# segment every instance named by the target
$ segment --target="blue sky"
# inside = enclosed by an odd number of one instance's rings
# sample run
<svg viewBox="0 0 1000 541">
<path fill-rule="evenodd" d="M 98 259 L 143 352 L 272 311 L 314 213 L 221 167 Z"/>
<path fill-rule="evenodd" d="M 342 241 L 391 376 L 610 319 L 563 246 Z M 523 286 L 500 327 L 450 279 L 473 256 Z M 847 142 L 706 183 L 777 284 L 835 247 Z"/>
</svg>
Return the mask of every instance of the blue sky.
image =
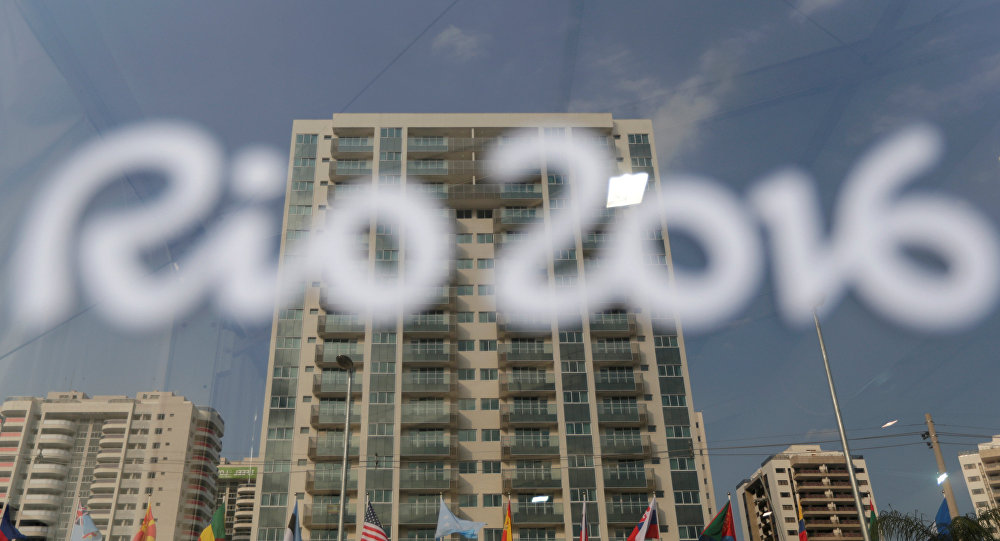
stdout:
<svg viewBox="0 0 1000 541">
<path fill-rule="evenodd" d="M 54 166 L 85 141 L 129 122 L 164 117 L 195 121 L 216 135 L 230 153 L 255 142 L 286 150 L 293 118 L 325 118 L 335 112 L 542 112 L 593 111 L 653 119 L 662 173 L 689 172 L 713 178 L 740 194 L 774 169 L 795 164 L 814 175 L 825 214 L 829 215 L 850 165 L 878 139 L 913 121 L 928 121 L 942 130 L 947 146 L 943 162 L 912 189 L 942 191 L 974 203 L 995 225 L 1000 221 L 1000 36 L 995 32 L 1000 4 L 976 1 L 926 2 L 821 0 L 724 3 L 448 2 L 298 3 L 43 4 L 20 2 L 0 4 L 0 249 L 6 257 L 22 228 L 24 207 Z M 1 394 L 38 394 L 71 386 L 96 394 L 165 387 L 220 409 L 227 421 L 226 454 L 238 458 L 249 450 L 266 367 L 267 330 L 241 327 L 204 311 L 167 329 L 139 336 L 120 333 L 87 311 L 42 337 L 20 334 L 7 313 L 0 315 Z M 753 301 L 730 325 L 687 339 L 695 408 L 704 410 L 718 498 L 786 443 L 837 439 L 814 330 L 788 327 L 777 315 L 770 278 Z M 993 337 L 1000 328 L 997 312 L 967 331 L 939 335 L 913 332 L 891 324 L 850 295 L 823 322 L 846 422 L 852 438 L 922 431 L 923 413 L 932 412 L 942 432 L 988 436 L 1000 432 Z M 853 446 L 868 459 L 878 505 L 932 513 L 940 502 L 932 453 L 913 434 L 891 439 L 858 440 Z M 151 187 L 120 184 L 102 195 L 112 204 L 131 204 L 156 193 Z M 958 477 L 957 452 L 987 438 L 942 436 L 948 467 Z M 962 482 L 954 486 L 963 512 L 972 511 Z M 880 431 L 882 422 L 899 418 L 898 426 Z M 680 263 L 692 256 L 678 244 Z"/>
</svg>

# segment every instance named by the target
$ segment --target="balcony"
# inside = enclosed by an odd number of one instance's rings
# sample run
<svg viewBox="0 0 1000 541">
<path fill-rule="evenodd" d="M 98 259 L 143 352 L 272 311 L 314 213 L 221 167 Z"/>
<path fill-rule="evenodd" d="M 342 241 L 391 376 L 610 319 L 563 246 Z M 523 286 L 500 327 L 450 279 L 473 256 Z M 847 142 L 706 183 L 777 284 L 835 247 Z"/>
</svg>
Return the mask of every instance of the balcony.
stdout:
<svg viewBox="0 0 1000 541">
<path fill-rule="evenodd" d="M 512 425 L 527 426 L 545 426 L 557 424 L 558 414 L 557 416 L 558 409 L 555 404 L 545 404 L 519 407 L 515 405 L 505 404 L 501 408 L 501 419 L 503 423 Z"/>
<path fill-rule="evenodd" d="M 334 405 L 312 405 L 310 415 L 310 423 L 312 427 L 318 429 L 341 428 L 343 427 L 346 414 L 346 403 Z M 350 421 L 352 425 L 359 425 L 361 417 L 360 406 L 356 408 L 352 407 Z"/>
<path fill-rule="evenodd" d="M 655 490 L 655 478 L 653 468 L 633 469 L 618 468 L 612 467 L 605 467 L 603 471 L 604 483 L 605 489 L 611 489 L 622 492 L 629 491 L 648 493 Z"/>
<path fill-rule="evenodd" d="M 617 396 L 632 396 L 644 394 L 644 381 L 641 373 L 626 374 L 598 372 L 595 376 L 595 390 L 598 395 Z"/>
<path fill-rule="evenodd" d="M 527 316 L 519 316 L 499 314 L 497 324 L 499 333 L 504 336 L 511 337 L 540 337 L 551 336 L 552 332 L 552 320 L 537 319 Z"/>
<path fill-rule="evenodd" d="M 405 503 L 397 504 L 398 514 L 398 523 L 402 526 L 436 526 L 440 509 L 440 503 L 436 501 L 433 502 Z"/>
<path fill-rule="evenodd" d="M 533 491 L 537 489 L 560 489 L 562 485 L 561 470 L 548 468 L 518 468 L 503 471 L 502 475 L 504 491 Z"/>
<path fill-rule="evenodd" d="M 331 141 L 331 156 L 334 158 L 356 158 L 369 156 L 373 153 L 374 145 L 372 137 L 345 137 L 335 139 Z"/>
<path fill-rule="evenodd" d="M 321 338 L 333 338 L 354 337 L 364 335 L 365 329 L 365 323 L 356 315 L 327 314 L 319 316 L 318 321 L 318 333 Z"/>
<path fill-rule="evenodd" d="M 447 197 L 451 207 L 456 208 L 491 208 L 501 205 L 514 205 L 533 206 L 540 205 L 542 201 L 542 188 L 540 184 L 457 184 L 448 186 Z"/>
<path fill-rule="evenodd" d="M 341 461 L 343 456 L 344 440 L 343 434 L 338 434 L 334 436 L 320 437 L 313 437 L 309 438 L 307 454 L 310 459 L 317 461 Z M 354 457 L 358 457 L 359 447 L 359 439 L 357 435 L 353 435 L 350 440 L 349 452 L 349 456 Z"/>
<path fill-rule="evenodd" d="M 835 468 L 793 468 L 793 475 L 795 479 L 804 479 L 808 478 L 815 479 L 820 479 L 824 477 L 839 478 L 848 478 L 849 474 L 846 468 L 840 467 Z"/>
<path fill-rule="evenodd" d="M 339 368 L 336 362 L 337 355 L 346 355 L 350 356 L 355 365 L 363 363 L 363 344 L 349 343 L 327 342 L 320 347 L 316 347 L 315 361 L 318 367 L 325 368 Z"/>
<path fill-rule="evenodd" d="M 331 470 L 324 470 L 320 472 L 314 471 L 308 471 L 306 479 L 306 492 L 313 495 L 339 493 L 340 491 L 342 477 L 340 468 Z M 356 492 L 358 487 L 357 470 L 349 468 L 347 480 L 347 488 L 348 492 Z"/>
<path fill-rule="evenodd" d="M 346 394 L 347 384 L 347 374 L 344 372 L 323 372 L 325 373 L 313 375 L 313 393 L 316 397 L 325 398 L 344 398 Z M 353 395 L 361 395 L 363 384 L 360 377 L 355 377 L 351 390 Z"/>
<path fill-rule="evenodd" d="M 513 209 L 501 208 L 498 212 L 494 211 L 494 226 L 497 231 L 504 231 L 509 229 L 532 224 L 539 223 L 543 220 L 543 215 L 535 209 Z"/>
<path fill-rule="evenodd" d="M 536 503 L 517 502 L 511 504 L 512 522 L 520 526 L 548 525 L 555 524 L 563 525 L 563 504 L 554 502 Z"/>
<path fill-rule="evenodd" d="M 599 424 L 610 426 L 643 426 L 647 424 L 647 414 L 645 405 L 641 404 L 630 404 L 600 403 L 597 406 Z"/>
<path fill-rule="evenodd" d="M 404 436 L 401 442 L 400 452 L 401 456 L 412 457 L 445 458 L 454 457 L 457 453 L 458 446 L 456 436 L 446 436 L 439 438 Z"/>
<path fill-rule="evenodd" d="M 456 352 L 456 348 L 455 344 L 441 344 L 437 345 L 419 344 L 404 344 L 402 352 L 403 361 L 412 365 L 439 366 L 444 366 L 451 365 L 455 360 Z"/>
<path fill-rule="evenodd" d="M 417 314 L 407 316 L 404 321 L 404 333 L 428 337 L 447 337 L 453 335 L 456 328 L 453 315 L 444 314 Z"/>
<path fill-rule="evenodd" d="M 428 491 L 435 491 L 439 492 L 456 490 L 458 479 L 457 471 L 450 468 L 438 469 L 426 469 L 404 468 L 399 470 L 400 482 L 400 490 L 415 491 L 421 492 Z"/>
<path fill-rule="evenodd" d="M 67 449 L 72 448 L 74 440 L 73 436 L 55 433 L 43 433 L 38 436 L 37 441 L 38 446 L 44 448 L 62 448 Z"/>
<path fill-rule="evenodd" d="M 609 435 L 601 435 L 601 453 L 605 456 L 629 456 L 642 457 L 649 456 L 651 452 L 651 444 L 648 436 L 644 435 L 629 437 L 625 437 Z"/>
<path fill-rule="evenodd" d="M 529 346 L 521 344 L 500 344 L 498 348 L 498 355 L 501 363 L 540 362 L 553 360 L 553 349 L 550 343 Z"/>
<path fill-rule="evenodd" d="M 318 504 L 308 505 L 302 505 L 302 520 L 303 526 L 312 529 L 323 529 L 334 528 L 338 525 L 338 521 L 340 508 L 339 504 Z M 348 503 L 347 509 L 345 509 L 344 518 L 345 526 L 356 523 L 356 516 L 352 505 Z"/>
<path fill-rule="evenodd" d="M 454 425 L 457 420 L 457 413 L 453 411 L 449 404 L 434 405 L 432 406 L 418 402 L 416 403 L 408 403 L 402 405 L 401 416 L 401 423 L 405 425 L 430 426 L 438 426 L 445 427 Z"/>
<path fill-rule="evenodd" d="M 454 394 L 457 389 L 457 384 L 450 373 L 436 374 L 430 374 L 418 372 L 404 372 L 402 379 L 402 393 L 415 396 L 445 396 Z"/>
<path fill-rule="evenodd" d="M 547 372 L 543 372 L 523 374 L 525 373 L 505 373 L 500 383 L 500 390 L 501 394 L 506 395 L 513 394 L 525 396 L 537 396 L 554 395 L 555 391 L 555 379 L 554 374 Z"/>
<path fill-rule="evenodd" d="M 557 436 L 553 435 L 541 435 L 539 436 L 507 436 L 502 438 L 502 451 L 504 459 L 535 458 L 546 458 L 559 456 L 559 440 Z"/>
<path fill-rule="evenodd" d="M 591 314 L 589 318 L 590 329 L 592 336 L 624 337 L 636 335 L 636 322 L 634 314 L 599 314 Z"/>
<path fill-rule="evenodd" d="M 628 524 L 632 525 L 639 522 L 646 510 L 648 504 L 641 502 L 626 502 L 610 501 L 606 503 L 607 522 L 613 524 Z"/>
<path fill-rule="evenodd" d="M 75 424 L 73 421 L 60 419 L 44 419 L 41 424 L 42 433 L 57 433 L 70 435 L 75 432 Z M 111 421 L 107 421 L 103 424 L 106 426 L 110 423 L 116 424 L 122 426 L 124 429 L 124 420 L 113 420 Z"/>
<path fill-rule="evenodd" d="M 608 235 L 601 233 L 588 233 L 582 239 L 582 248 L 584 253 L 587 254 L 594 252 L 601 251 L 607 246 L 608 240 Z"/>
<path fill-rule="evenodd" d="M 335 182 L 341 182 L 360 177 L 370 177 L 372 173 L 372 162 L 369 160 L 336 160 L 330 162 L 328 168 L 329 180 Z"/>
<path fill-rule="evenodd" d="M 630 342 L 626 344 L 615 342 L 604 343 L 596 342 L 592 346 L 593 361 L 596 363 L 631 364 L 638 364 L 640 359 L 638 342 Z"/>
<path fill-rule="evenodd" d="M 455 299 L 454 291 L 451 287 L 445 286 L 439 286 L 430 288 L 424 301 L 429 306 L 427 307 L 447 308 L 451 306 Z"/>
</svg>

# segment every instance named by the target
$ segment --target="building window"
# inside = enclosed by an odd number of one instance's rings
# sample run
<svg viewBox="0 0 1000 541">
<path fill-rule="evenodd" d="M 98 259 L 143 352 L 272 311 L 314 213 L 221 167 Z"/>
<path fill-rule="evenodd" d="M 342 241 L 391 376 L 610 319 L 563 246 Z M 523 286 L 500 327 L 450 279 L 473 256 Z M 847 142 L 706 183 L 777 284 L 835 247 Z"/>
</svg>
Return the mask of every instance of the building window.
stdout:
<svg viewBox="0 0 1000 541">
<path fill-rule="evenodd" d="M 675 504 L 700 504 L 700 495 L 698 491 L 674 491 Z"/>
<path fill-rule="evenodd" d="M 477 473 L 477 461 L 459 461 L 459 474 L 473 474 Z"/>
<path fill-rule="evenodd" d="M 502 494 L 483 494 L 483 507 L 502 507 Z"/>
<path fill-rule="evenodd" d="M 472 285 L 456 285 L 455 288 L 457 296 L 470 296 L 474 294 L 474 289 Z"/>
<path fill-rule="evenodd" d="M 459 494 L 459 507 L 478 507 L 477 498 L 478 494 Z"/>
<path fill-rule="evenodd" d="M 497 318 L 496 317 L 496 312 L 492 311 L 482 311 L 478 313 L 478 321 L 481 323 L 491 323 L 496 322 Z"/>
<path fill-rule="evenodd" d="M 484 243 L 494 243 L 494 233 L 478 233 L 476 236 L 476 241 L 481 244 Z"/>
<path fill-rule="evenodd" d="M 480 380 L 487 381 L 494 380 L 498 380 L 498 369 L 480 369 Z"/>
<path fill-rule="evenodd" d="M 476 409 L 475 406 L 476 402 L 474 398 L 459 398 L 458 401 L 458 409 L 461 411 L 471 411 Z"/>
<path fill-rule="evenodd" d="M 475 380 L 475 369 L 470 368 L 468 369 L 458 369 L 458 379 L 461 381 Z"/>
<path fill-rule="evenodd" d="M 457 340 L 457 351 L 474 351 L 475 347 L 475 340 Z"/>
<path fill-rule="evenodd" d="M 461 258 L 456 260 L 456 269 L 472 269 L 473 265 L 473 260 L 469 258 Z"/>
<path fill-rule="evenodd" d="M 493 442 L 500 441 L 500 429 L 482 429 L 482 441 L 487 442 Z"/>
<path fill-rule="evenodd" d="M 493 295 L 495 294 L 495 286 L 491 284 L 482 284 L 478 286 L 478 295 L 482 296 Z"/>
<path fill-rule="evenodd" d="M 501 474 L 501 461 L 482 461 L 482 472 L 485 474 Z"/>
<path fill-rule="evenodd" d="M 474 320 L 474 312 L 468 311 L 461 312 L 457 312 L 456 319 L 458 323 L 472 323 Z"/>
<path fill-rule="evenodd" d="M 477 261 L 477 269 L 494 269 L 494 259 L 490 258 L 478 258 Z"/>
<path fill-rule="evenodd" d="M 458 441 L 463 442 L 472 442 L 476 441 L 476 429 L 459 429 L 458 432 Z"/>
<path fill-rule="evenodd" d="M 479 347 L 480 351 L 497 351 L 497 340 L 479 340 Z"/>
<path fill-rule="evenodd" d="M 495 398 L 482 398 L 480 406 L 482 410 L 499 410 L 499 399 Z"/>
<path fill-rule="evenodd" d="M 564 403 L 588 403 L 588 393 L 585 391 L 564 391 Z"/>
</svg>

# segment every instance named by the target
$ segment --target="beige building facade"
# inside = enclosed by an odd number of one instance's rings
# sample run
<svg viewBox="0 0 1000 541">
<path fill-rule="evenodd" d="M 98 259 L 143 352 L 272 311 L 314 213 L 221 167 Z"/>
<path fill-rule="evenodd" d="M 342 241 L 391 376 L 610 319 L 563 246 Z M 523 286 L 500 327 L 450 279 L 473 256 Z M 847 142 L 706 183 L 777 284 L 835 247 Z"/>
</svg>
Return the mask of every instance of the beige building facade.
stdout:
<svg viewBox="0 0 1000 541">
<path fill-rule="evenodd" d="M 695 539 L 716 510 L 702 419 L 693 408 L 683 335 L 672 315 L 641 304 L 644 300 L 600 310 L 582 309 L 574 322 L 544 321 L 496 312 L 494 260 L 527 229 L 552 225 L 575 188 L 568 174 L 544 162 L 514 185 L 494 184 L 488 174 L 487 150 L 525 130 L 546 138 L 584 139 L 600 146 L 611 173 L 648 172 L 651 191 L 660 189 L 651 121 L 614 119 L 610 114 L 336 114 L 330 119 L 294 121 L 281 252 L 283 265 L 303 255 L 303 243 L 323 227 L 329 207 L 365 183 L 383 189 L 419 190 L 436 198 L 453 229 L 449 278 L 424 312 L 400 314 L 393 323 L 381 324 L 337 305 L 337 293 L 319 278 L 304 284 L 300 301 L 275 312 L 261 444 L 261 466 L 252 539 L 280 540 L 296 498 L 303 527 L 311 541 L 337 540 L 338 512 L 345 501 L 347 538 L 356 538 L 366 492 L 393 540 L 432 540 L 441 496 L 460 517 L 486 522 L 485 540 L 499 540 L 507 497 L 512 499 L 513 528 L 521 541 L 567 539 L 576 535 L 585 504 L 594 538 L 623 540 L 639 520 L 652 496 L 658 497 L 661 529 L 666 540 Z M 550 288 L 586 283 L 588 271 L 601 265 L 610 231 L 631 208 L 600 209 L 593 225 L 574 231 L 573 242 L 557 248 L 544 263 Z M 360 234 L 355 247 L 373 275 L 397 276 L 406 264 L 404 233 L 377 223 Z M 349 355 L 355 364 L 347 494 L 340 495 L 347 376 L 336 364 L 337 355 Z M 671 275 L 669 249 L 662 226 L 648 233 L 645 262 Z"/>
<path fill-rule="evenodd" d="M 68 540 L 78 505 L 85 505 L 106 540 L 121 541 L 131 539 L 141 522 L 147 500 L 152 504 L 159 539 L 194 540 L 212 517 L 216 498 L 216 477 L 224 425 L 216 410 L 199 406 L 170 392 L 144 392 L 133 398 L 122 396 L 91 396 L 73 391 L 49 393 L 46 397 L 10 397 L 2 403 L 3 427 L 0 436 L 0 490 L 4 505 L 10 505 L 16 525 L 24 535 L 56 541 Z"/>
<path fill-rule="evenodd" d="M 1000 463 L 1000 435 L 995 435 L 990 442 L 980 443 L 976 451 L 970 451 L 959 454 L 959 460 L 970 497 L 977 514 L 989 509 L 997 508 L 1000 503 Z"/>
<path fill-rule="evenodd" d="M 819 445 L 794 445 L 780 453 L 769 457 L 753 475 L 741 482 L 736 491 L 734 504 L 742 515 L 741 526 L 743 539 L 750 541 L 773 541 L 796 540 L 798 535 L 798 506 L 801 505 L 809 540 L 835 539 L 839 541 L 861 541 L 863 536 L 856 506 L 843 453 L 839 451 L 823 451 Z M 865 511 L 874 501 L 867 466 L 862 456 L 855 455 L 852 459 Z"/>
</svg>

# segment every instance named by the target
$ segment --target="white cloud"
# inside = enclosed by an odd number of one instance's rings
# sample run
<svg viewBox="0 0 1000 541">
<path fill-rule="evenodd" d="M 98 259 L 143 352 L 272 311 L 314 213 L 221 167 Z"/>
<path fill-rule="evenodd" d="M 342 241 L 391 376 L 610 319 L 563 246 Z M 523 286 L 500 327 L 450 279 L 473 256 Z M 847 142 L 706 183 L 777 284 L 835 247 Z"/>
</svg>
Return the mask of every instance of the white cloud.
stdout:
<svg viewBox="0 0 1000 541">
<path fill-rule="evenodd" d="M 488 39 L 486 35 L 468 33 L 453 25 L 449 25 L 433 39 L 431 46 L 433 52 L 445 55 L 460 62 L 465 62 L 483 54 L 485 50 L 485 44 Z"/>
</svg>

